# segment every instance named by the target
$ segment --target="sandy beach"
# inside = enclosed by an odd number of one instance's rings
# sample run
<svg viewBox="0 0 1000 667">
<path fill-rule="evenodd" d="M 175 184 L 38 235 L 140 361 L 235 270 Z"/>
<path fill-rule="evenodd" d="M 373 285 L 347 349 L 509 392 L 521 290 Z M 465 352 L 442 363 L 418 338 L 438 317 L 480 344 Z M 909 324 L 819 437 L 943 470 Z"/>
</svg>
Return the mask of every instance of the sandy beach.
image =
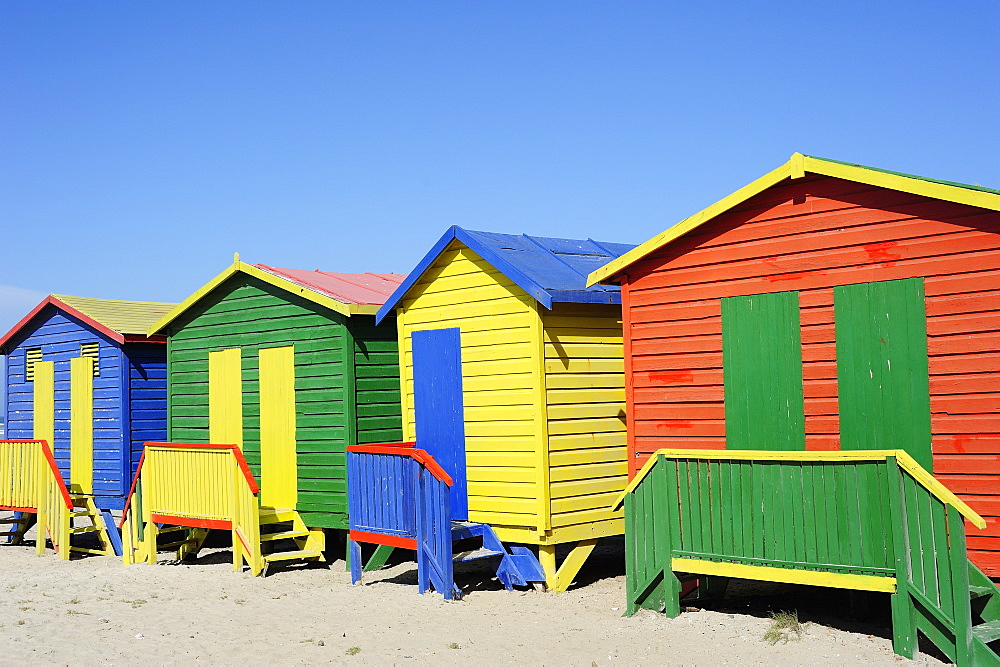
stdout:
<svg viewBox="0 0 1000 667">
<path fill-rule="evenodd" d="M 322 663 L 350 664 L 445 663 L 573 665 L 630 664 L 896 664 L 909 662 L 892 654 L 885 598 L 872 600 L 867 621 L 852 621 L 845 593 L 820 589 L 734 582 L 726 601 L 709 609 L 687 611 L 673 621 L 648 610 L 624 619 L 624 572 L 620 541 L 601 546 L 581 573 L 579 583 L 563 594 L 503 590 L 479 563 L 459 565 L 455 578 L 465 593 L 463 601 L 445 602 L 439 594 L 417 594 L 415 564 L 401 560 L 378 572 L 366 574 L 364 585 L 352 587 L 342 559 L 323 565 L 288 567 L 258 579 L 231 570 L 231 552 L 223 547 L 204 550 L 195 562 L 181 564 L 166 560 L 156 565 L 123 566 L 117 558 L 91 557 L 64 563 L 51 552 L 38 558 L 30 546 L 0 546 L 1 619 L 7 635 L 3 664 L 180 664 L 203 663 L 299 664 Z M 796 609 L 805 629 L 800 639 L 772 645 L 762 639 L 769 626 L 768 610 Z M 943 664 L 922 652 L 915 663 Z"/>
</svg>

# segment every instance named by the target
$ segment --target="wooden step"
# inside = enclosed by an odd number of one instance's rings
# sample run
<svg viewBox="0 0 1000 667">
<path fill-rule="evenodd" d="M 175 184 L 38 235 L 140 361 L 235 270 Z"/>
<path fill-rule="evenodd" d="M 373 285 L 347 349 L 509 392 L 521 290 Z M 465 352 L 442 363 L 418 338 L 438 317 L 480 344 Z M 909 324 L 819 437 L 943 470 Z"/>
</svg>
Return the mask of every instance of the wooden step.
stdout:
<svg viewBox="0 0 1000 667">
<path fill-rule="evenodd" d="M 158 535 L 161 535 L 175 532 L 186 531 L 190 529 L 185 526 L 171 526 L 173 527 L 159 528 L 157 531 Z"/>
<path fill-rule="evenodd" d="M 70 549 L 71 552 L 86 553 L 96 555 L 109 555 L 109 552 L 101 549 L 93 549 L 81 547 L 77 547 L 71 546 Z"/>
<path fill-rule="evenodd" d="M 996 590 L 995 588 L 988 586 L 969 585 L 970 600 L 980 597 L 992 595 Z"/>
<path fill-rule="evenodd" d="M 311 550 L 299 550 L 297 551 L 292 551 L 269 554 L 264 556 L 264 560 L 268 563 L 278 561 L 299 559 L 322 558 L 322 552 Z"/>
<path fill-rule="evenodd" d="M 1000 638 L 1000 620 L 993 620 L 977 625 L 972 628 L 973 635 L 980 639 L 982 642 L 987 644 Z"/>
<path fill-rule="evenodd" d="M 70 517 L 78 517 L 91 516 L 91 512 L 88 510 L 83 510 L 85 511 L 72 512 L 70 513 Z"/>
<path fill-rule="evenodd" d="M 174 549 L 178 548 L 183 545 L 188 544 L 196 544 L 197 540 L 192 538 L 166 544 L 158 544 L 157 547 L 158 550 Z"/>
<path fill-rule="evenodd" d="M 503 552 L 492 550 L 485 548 L 481 548 L 476 550 L 459 553 L 454 555 L 454 560 L 457 562 L 466 562 L 496 556 L 502 556 Z"/>
<path fill-rule="evenodd" d="M 261 507 L 259 511 L 259 524 L 264 525 L 276 523 L 280 523 L 293 521 L 297 517 L 295 510 L 291 510 L 271 508 L 265 508 Z"/>
<path fill-rule="evenodd" d="M 6 518 L 0 519 L 0 525 L 11 524 L 19 524 L 17 525 L 28 523 L 31 519 L 27 517 L 16 518 Z"/>
<path fill-rule="evenodd" d="M 4 532 L 0 532 L 0 537 L 12 537 L 20 534 L 19 531 L 8 531 Z"/>
<path fill-rule="evenodd" d="M 300 537 L 306 537 L 310 534 L 308 530 L 300 531 L 291 530 L 293 531 L 260 534 L 260 540 L 261 542 L 295 538 Z"/>
<path fill-rule="evenodd" d="M 98 526 L 87 526 L 85 527 L 73 528 L 68 531 L 72 534 L 89 533 L 94 532 L 98 532 L 102 530 L 102 528 Z"/>
</svg>

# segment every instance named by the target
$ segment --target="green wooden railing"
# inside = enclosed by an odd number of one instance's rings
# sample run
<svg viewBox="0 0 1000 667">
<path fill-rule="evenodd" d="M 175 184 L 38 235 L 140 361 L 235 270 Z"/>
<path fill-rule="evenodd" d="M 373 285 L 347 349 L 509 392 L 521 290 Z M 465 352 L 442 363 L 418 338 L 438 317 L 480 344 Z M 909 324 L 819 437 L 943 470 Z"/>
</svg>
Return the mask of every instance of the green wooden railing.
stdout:
<svg viewBox="0 0 1000 667">
<path fill-rule="evenodd" d="M 918 629 L 958 664 L 1000 664 L 1000 659 L 986 644 L 1000 638 L 1000 590 L 967 559 L 964 518 L 982 529 L 986 522 L 901 450 L 817 452 L 662 450 L 653 455 L 615 504 L 625 504 L 628 614 L 647 607 L 674 617 L 679 614 L 680 573 L 795 583 L 892 593 L 894 650 L 911 658 L 915 649 Z"/>
</svg>

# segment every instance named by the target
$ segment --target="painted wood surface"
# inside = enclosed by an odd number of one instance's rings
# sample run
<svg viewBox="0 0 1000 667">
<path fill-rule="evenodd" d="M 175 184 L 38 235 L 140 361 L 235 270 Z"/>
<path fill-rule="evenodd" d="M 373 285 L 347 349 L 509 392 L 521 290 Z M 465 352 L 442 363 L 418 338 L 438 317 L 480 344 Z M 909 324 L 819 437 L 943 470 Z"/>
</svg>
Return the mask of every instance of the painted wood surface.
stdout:
<svg viewBox="0 0 1000 667">
<path fill-rule="evenodd" d="M 722 327 L 724 392 L 726 411 L 726 440 L 728 449 L 805 450 L 799 304 L 797 291 L 723 298 L 722 303 Z"/>
<path fill-rule="evenodd" d="M 623 531 L 622 514 L 611 510 L 609 500 L 619 493 L 627 482 L 625 403 L 620 307 L 616 305 L 555 303 L 551 311 L 539 309 L 544 335 L 544 398 L 547 417 L 547 434 L 552 533 L 556 542 L 619 534 Z"/>
<path fill-rule="evenodd" d="M 459 328 L 413 331 L 410 338 L 412 351 L 414 374 L 414 402 L 416 441 L 422 443 L 424 449 L 446 471 L 453 481 L 449 499 L 451 520 L 465 521 L 468 517 L 468 491 L 462 382 L 461 332 Z"/>
<path fill-rule="evenodd" d="M 626 505 L 626 585 L 629 615 L 644 607 L 678 616 L 681 582 L 675 572 L 753 579 L 892 593 L 895 651 L 912 659 L 918 629 L 958 664 L 995 664 L 997 657 L 988 647 L 996 613 L 983 607 L 983 597 L 1000 604 L 1000 591 L 967 561 L 963 515 L 972 523 L 984 526 L 983 520 L 953 495 L 940 493 L 941 486 L 903 450 L 823 453 L 763 452 L 748 451 L 729 453 L 660 450 L 622 497 Z M 978 627 L 973 625 L 972 598 L 977 602 Z M 973 658 L 977 651 L 990 662 Z"/>
<path fill-rule="evenodd" d="M 623 303 L 627 304 L 625 345 L 632 361 L 626 370 L 630 404 L 630 464 L 635 471 L 656 448 L 673 446 L 715 448 L 725 447 L 721 298 L 796 290 L 800 301 L 806 448 L 813 450 L 839 448 L 838 394 L 833 290 L 842 285 L 924 277 L 932 440 L 935 473 L 988 520 L 987 531 L 969 537 L 970 557 L 990 574 L 1000 576 L 1000 469 L 994 460 L 1000 452 L 1000 358 L 996 353 L 1000 343 L 1000 213 L 834 178 L 809 176 L 776 184 L 632 266 L 623 282 Z"/>
<path fill-rule="evenodd" d="M 242 430 L 242 450 L 255 475 L 261 473 L 261 431 L 260 350 L 278 347 L 294 347 L 296 508 L 309 527 L 347 528 L 345 447 L 356 442 L 400 440 L 397 357 L 392 322 L 376 329 L 372 315 L 345 316 L 307 299 L 243 273 L 235 273 L 170 323 L 168 330 L 170 391 L 169 396 L 170 440 L 197 443 L 210 443 L 209 396 L 209 354 L 231 348 L 240 351 Z"/>
<path fill-rule="evenodd" d="M 71 489 L 74 493 L 93 494 L 93 461 L 94 457 L 93 428 L 93 395 L 94 359 L 90 357 L 80 357 L 70 360 L 71 388 L 71 421 L 70 468 Z"/>
<path fill-rule="evenodd" d="M 845 286 L 834 288 L 841 449 L 880 449 L 898 446 L 905 449 L 927 470 L 933 472 L 926 322 L 922 277 Z"/>
<path fill-rule="evenodd" d="M 165 440 L 166 413 L 165 408 L 166 391 L 165 372 L 166 346 L 161 343 L 118 343 L 49 305 L 9 340 L 6 350 L 6 401 L 5 406 L 7 437 L 27 440 L 33 437 L 35 382 L 26 378 L 26 358 L 29 351 L 37 351 L 41 358 L 54 364 L 54 389 L 52 441 L 55 459 L 67 484 L 74 484 L 71 466 L 71 443 L 76 428 L 78 438 L 86 428 L 80 420 L 73 422 L 74 394 L 71 366 L 83 357 L 94 361 L 92 379 L 92 457 L 91 482 L 98 506 L 104 509 L 120 509 L 145 440 Z M 77 401 L 76 410 L 83 406 Z"/>
<path fill-rule="evenodd" d="M 405 440 L 415 440 L 416 430 L 413 400 L 413 365 L 410 338 L 411 331 L 460 327 L 470 519 L 520 532 L 520 538 L 530 541 L 538 540 L 536 530 L 546 522 L 537 502 L 541 492 L 536 420 L 545 418 L 536 412 L 534 392 L 539 385 L 540 342 L 536 336 L 534 300 L 476 254 L 454 241 L 437 259 L 401 302 L 399 321 Z"/>
<path fill-rule="evenodd" d="M 294 345 L 270 348 L 263 348 L 259 350 L 260 416 L 260 453 L 261 505 L 279 508 L 294 508 L 297 503 L 296 421 L 295 390 Z"/>
</svg>

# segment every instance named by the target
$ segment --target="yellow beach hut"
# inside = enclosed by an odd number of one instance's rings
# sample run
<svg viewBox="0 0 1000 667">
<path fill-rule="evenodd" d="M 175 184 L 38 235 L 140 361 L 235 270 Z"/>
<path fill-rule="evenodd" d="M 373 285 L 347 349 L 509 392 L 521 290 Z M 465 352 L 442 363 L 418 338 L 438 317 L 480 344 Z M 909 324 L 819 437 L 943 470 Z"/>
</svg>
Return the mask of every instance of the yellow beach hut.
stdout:
<svg viewBox="0 0 1000 667">
<path fill-rule="evenodd" d="M 620 290 L 617 286 L 585 286 L 587 274 L 631 249 L 631 245 L 489 233 L 451 227 L 378 311 L 377 322 L 396 312 L 399 342 L 404 437 L 431 453 L 453 479 L 451 518 L 489 524 L 503 542 L 537 545 L 548 589 L 565 590 L 601 537 L 623 534 L 623 515 L 608 508 L 627 483 L 625 416 Z M 557 570 L 556 545 L 574 544 Z M 414 375 L 414 356 L 432 360 Z M 457 438 L 421 438 L 421 434 L 459 433 Z M 433 363 L 443 358 L 460 360 L 456 363 Z"/>
</svg>

